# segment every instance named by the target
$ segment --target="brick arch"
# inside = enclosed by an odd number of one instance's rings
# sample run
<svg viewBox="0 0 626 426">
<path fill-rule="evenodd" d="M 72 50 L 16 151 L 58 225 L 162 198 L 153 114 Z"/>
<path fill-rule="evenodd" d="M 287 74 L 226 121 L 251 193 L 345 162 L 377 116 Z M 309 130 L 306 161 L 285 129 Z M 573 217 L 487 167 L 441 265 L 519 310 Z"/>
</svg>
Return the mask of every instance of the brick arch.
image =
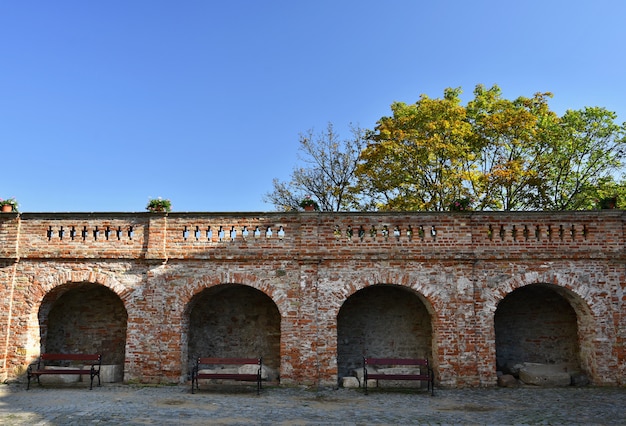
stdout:
<svg viewBox="0 0 626 426">
<path fill-rule="evenodd" d="M 344 302 L 350 297 L 359 291 L 375 285 L 396 285 L 411 290 L 423 302 L 431 317 L 435 317 L 437 314 L 435 307 L 440 305 L 440 292 L 436 292 L 436 286 L 427 284 L 426 285 L 407 274 L 393 270 L 383 270 L 367 275 L 351 275 L 347 277 L 344 276 L 340 286 L 334 286 L 330 296 L 328 308 L 332 308 L 332 316 L 336 318 Z"/>
<path fill-rule="evenodd" d="M 190 281 L 188 285 L 182 286 L 179 291 L 180 305 L 183 307 L 182 314 L 184 316 L 188 315 L 189 304 L 198 294 L 207 289 L 217 286 L 230 284 L 247 286 L 260 291 L 272 300 L 282 317 L 284 307 L 278 301 L 287 299 L 285 295 L 279 293 L 279 288 L 265 281 L 259 279 L 257 275 L 245 272 L 233 274 L 212 274 L 208 273 L 199 278 Z"/>
<path fill-rule="evenodd" d="M 39 313 L 39 319 L 41 335 L 41 347 L 47 352 L 56 352 L 65 353 L 69 352 L 96 353 L 102 354 L 102 364 L 109 364 L 118 365 L 120 370 L 125 361 L 125 352 L 127 336 L 128 313 L 123 302 L 116 293 L 107 287 L 102 285 L 83 282 L 76 282 L 57 287 L 49 292 L 42 303 Z"/>
<path fill-rule="evenodd" d="M 555 289 L 560 289 L 559 294 L 567 299 L 576 311 L 578 315 L 590 316 L 594 317 L 603 315 L 605 307 L 600 301 L 594 301 L 588 298 L 589 292 L 588 286 L 579 280 L 575 273 L 567 274 L 550 271 L 544 273 L 534 272 L 528 272 L 499 282 L 497 287 L 493 291 L 485 293 L 485 306 L 487 311 L 492 315 L 495 313 L 498 303 L 515 290 L 528 285 L 537 284 L 548 284 L 553 285 Z"/>
<path fill-rule="evenodd" d="M 235 271 L 216 271 L 209 269 L 204 269 L 191 272 L 166 266 L 161 266 L 152 270 L 148 279 L 149 284 L 157 292 L 162 292 L 170 285 L 175 285 L 176 291 L 163 293 L 162 297 L 167 298 L 170 309 L 166 310 L 165 315 L 171 331 L 170 335 L 176 337 L 176 341 L 172 343 L 172 347 L 178 347 L 180 363 L 180 369 L 173 372 L 172 376 L 178 375 L 181 382 L 185 382 L 187 373 L 192 366 L 189 361 L 190 357 L 194 355 L 189 353 L 190 312 L 194 299 L 204 291 L 223 285 L 241 285 L 258 291 L 267 296 L 282 318 L 281 310 L 286 309 L 277 304 L 275 298 L 281 298 L 286 300 L 286 296 L 281 296 L 279 286 L 274 286 L 266 280 L 260 279 L 258 275 L 243 270 Z"/>
<path fill-rule="evenodd" d="M 76 351 L 103 354 L 103 364 L 112 364 L 122 366 L 125 360 L 128 318 L 127 299 L 130 292 L 111 276 L 90 271 L 76 271 L 60 272 L 53 270 L 36 276 L 33 282 L 31 296 L 32 308 L 28 317 L 27 338 L 29 350 L 32 355 L 38 355 L 42 349 L 47 352 L 72 352 Z M 93 306 L 84 312 L 80 308 L 84 300 L 84 291 L 94 295 Z M 113 380 L 121 380 L 117 374 Z"/>
<path fill-rule="evenodd" d="M 103 285 L 115 293 L 125 304 L 133 291 L 123 286 L 113 275 L 88 270 L 82 271 L 77 271 L 57 272 L 55 270 L 50 273 L 46 274 L 46 280 L 42 282 L 35 280 L 35 285 L 33 289 L 33 294 L 40 295 L 39 304 L 49 292 L 56 288 L 69 283 L 86 283 Z"/>
<path fill-rule="evenodd" d="M 358 286 L 351 285 L 352 292 L 345 299 L 335 317 L 337 321 L 337 372 L 340 385 L 343 377 L 351 376 L 353 370 L 362 366 L 361 357 L 365 355 L 377 357 L 394 357 L 429 358 L 432 362 L 436 352 L 436 344 L 432 303 L 419 290 L 422 286 L 390 283 L 380 282 L 372 283 L 364 279 Z M 379 328 L 379 319 L 386 315 L 390 315 L 385 322 L 385 326 Z M 390 320 L 396 324 L 389 331 Z M 410 294 L 414 297 L 406 297 L 402 293 Z M 388 275 L 383 279 L 394 279 Z"/>
<path fill-rule="evenodd" d="M 264 356 L 264 365 L 277 372 L 280 366 L 280 343 L 281 317 L 277 305 L 265 292 L 250 285 L 231 283 L 222 283 L 206 287 L 196 293 L 187 304 L 184 310 L 183 327 L 185 337 L 182 343 L 182 357 L 191 365 L 195 356 L 236 357 L 249 357 Z"/>
<path fill-rule="evenodd" d="M 30 304 L 32 308 L 29 311 L 26 330 L 26 345 L 32 355 L 39 355 L 42 333 L 47 333 L 47 329 L 43 329 L 39 319 L 42 314 L 47 316 L 48 312 L 41 312 L 41 308 L 45 308 L 46 299 L 51 293 L 68 285 L 81 283 L 99 285 L 107 288 L 120 298 L 126 313 L 128 313 L 127 300 L 132 292 L 119 283 L 113 276 L 88 270 L 82 271 L 72 271 L 60 272 L 56 269 L 51 270 L 46 270 L 45 273 L 38 273 L 30 287 L 29 298 L 26 302 Z M 41 280 L 37 277 L 45 277 Z"/>
<path fill-rule="evenodd" d="M 575 273 L 570 274 L 552 271 L 540 272 L 528 272 L 501 282 L 485 303 L 486 308 L 490 315 L 492 324 L 499 303 L 513 291 L 532 285 L 543 285 L 557 294 L 566 301 L 575 313 L 578 331 L 579 352 L 581 367 L 590 377 L 592 381 L 599 381 L 601 375 L 605 376 L 607 372 L 602 371 L 607 362 L 602 357 L 610 357 L 611 350 L 612 330 L 602 325 L 602 320 L 606 315 L 607 306 L 599 299 L 594 300 L 589 293 L 589 286 Z M 605 344 L 607 348 L 600 348 Z M 602 381 L 607 379 L 602 376 Z"/>
</svg>

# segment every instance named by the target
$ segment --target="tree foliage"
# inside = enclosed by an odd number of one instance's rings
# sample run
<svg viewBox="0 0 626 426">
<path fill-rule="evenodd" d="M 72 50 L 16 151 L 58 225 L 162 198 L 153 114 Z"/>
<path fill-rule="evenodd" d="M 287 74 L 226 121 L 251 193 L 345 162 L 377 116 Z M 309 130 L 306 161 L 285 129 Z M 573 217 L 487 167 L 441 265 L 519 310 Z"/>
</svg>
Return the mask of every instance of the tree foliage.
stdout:
<svg viewBox="0 0 626 426">
<path fill-rule="evenodd" d="M 273 191 L 265 195 L 264 200 L 273 204 L 279 210 L 287 211 L 300 209 L 300 203 L 306 196 L 316 201 L 321 211 L 337 211 L 354 209 L 358 205 L 360 196 L 350 190 L 354 185 L 354 173 L 360 152 L 364 144 L 363 131 L 357 127 L 351 127 L 352 139 L 341 139 L 334 129 L 333 125 L 329 123 L 325 131 L 316 135 L 312 129 L 300 135 L 299 142 L 300 159 L 304 165 L 293 170 L 290 182 L 284 182 L 274 178 L 273 185 Z"/>
<path fill-rule="evenodd" d="M 264 198 L 281 210 L 296 210 L 304 196 L 311 196 L 324 211 L 371 210 L 441 211 L 450 209 L 515 210 L 573 210 L 595 208 L 599 200 L 617 197 L 626 201 L 626 183 L 622 175 L 626 144 L 626 123 L 618 125 L 616 114 L 600 107 L 589 107 L 579 110 L 568 110 L 561 117 L 550 109 L 548 102 L 552 95 L 548 92 L 506 100 L 497 84 L 491 87 L 476 85 L 471 101 L 461 105 L 461 88 L 445 88 L 442 99 L 421 95 L 415 104 L 396 102 L 391 105 L 391 115 L 380 118 L 373 130 L 352 129 L 352 139 L 341 140 L 330 123 L 324 133 L 315 136 L 311 130 L 299 138 L 303 167 L 294 169 L 290 182 L 274 181 L 274 190 Z"/>
<path fill-rule="evenodd" d="M 502 98 L 500 89 L 496 86 L 486 89 L 479 84 L 474 91 L 475 98 L 469 102 L 467 108 L 469 121 L 472 127 L 472 136 L 476 142 L 477 154 L 475 161 L 470 163 L 469 184 L 477 203 L 478 208 L 511 210 L 518 209 L 531 209 L 538 206 L 542 183 L 541 178 L 544 169 L 548 166 L 545 125 L 555 120 L 557 115 L 548 109 L 547 98 L 551 97 L 551 93 L 537 93 L 532 98 L 520 97 L 512 101 Z"/>
<path fill-rule="evenodd" d="M 392 105 L 393 117 L 383 117 L 370 137 L 370 144 L 363 150 L 357 173 L 359 180 L 359 188 L 369 195 L 375 203 L 377 208 L 399 210 L 441 210 L 455 198 L 463 196 L 466 191 L 462 187 L 464 176 L 462 165 L 464 161 L 472 156 L 469 136 L 471 128 L 466 119 L 465 110 L 460 104 L 459 89 L 447 89 L 443 99 L 431 99 L 424 95 L 413 106 L 398 102 Z"/>
<path fill-rule="evenodd" d="M 381 118 L 370 135 L 357 170 L 358 189 L 373 199 L 376 209 L 445 211 L 457 200 L 470 198 L 477 209 L 518 210 L 556 210 L 590 208 L 593 198 L 606 191 L 607 185 L 615 183 L 612 177 L 621 168 L 624 156 L 625 126 L 615 124 L 616 115 L 602 108 L 588 108 L 578 111 L 567 111 L 561 118 L 548 107 L 549 93 L 537 93 L 531 97 L 519 97 L 513 100 L 504 99 L 498 86 L 487 88 L 479 84 L 474 91 L 474 97 L 465 107 L 460 104 L 460 89 L 446 89 L 442 99 L 431 99 L 424 95 L 414 104 L 394 103 L 391 107 L 393 116 Z"/>
<path fill-rule="evenodd" d="M 625 155 L 626 137 L 626 126 L 615 124 L 616 114 L 599 107 L 587 107 L 581 110 L 568 110 L 556 123 L 554 131 L 550 132 L 552 138 L 548 141 L 550 166 L 542 177 L 543 189 L 542 207 L 548 210 L 574 210 L 592 208 L 597 199 L 618 194 L 620 185 L 615 182 L 614 174 L 620 170 Z M 607 193 L 613 190 L 613 194 Z"/>
</svg>

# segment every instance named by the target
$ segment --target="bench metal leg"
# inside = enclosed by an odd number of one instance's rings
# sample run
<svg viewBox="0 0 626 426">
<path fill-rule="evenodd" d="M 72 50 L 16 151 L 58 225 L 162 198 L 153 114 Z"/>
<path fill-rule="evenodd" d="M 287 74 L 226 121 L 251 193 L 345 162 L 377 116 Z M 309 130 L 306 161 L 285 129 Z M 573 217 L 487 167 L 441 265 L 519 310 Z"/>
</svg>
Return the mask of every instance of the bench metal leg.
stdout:
<svg viewBox="0 0 626 426">
<path fill-rule="evenodd" d="M 40 386 L 41 385 L 40 380 L 40 375 L 27 373 L 27 389 L 28 391 L 30 387 L 31 379 L 34 377 L 37 381 Z"/>
</svg>

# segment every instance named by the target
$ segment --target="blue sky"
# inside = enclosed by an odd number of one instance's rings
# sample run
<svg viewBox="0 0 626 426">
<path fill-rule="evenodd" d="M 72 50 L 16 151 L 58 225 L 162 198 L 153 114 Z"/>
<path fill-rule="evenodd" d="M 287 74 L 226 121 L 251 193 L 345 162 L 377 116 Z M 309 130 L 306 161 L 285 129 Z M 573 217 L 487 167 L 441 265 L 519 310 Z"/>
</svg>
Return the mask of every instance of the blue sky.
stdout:
<svg viewBox="0 0 626 426">
<path fill-rule="evenodd" d="M 414 103 L 421 94 L 441 98 L 445 87 L 462 87 L 465 100 L 471 99 L 475 84 L 499 85 L 508 99 L 546 91 L 555 93 L 549 105 L 558 113 L 587 106 L 602 106 L 618 114 L 618 123 L 626 121 L 626 4 L 623 0 L 464 1 L 372 0 L 196 1 L 186 0 L 28 1 L 0 0 L 0 198 L 17 197 L 22 212 L 144 211 L 149 196 L 171 198 L 174 211 L 273 211 L 261 198 L 272 189 L 272 179 L 288 180 L 298 159 L 298 135 L 310 129 L 321 132 L 330 121 L 347 138 L 349 123 L 372 129 L 380 117 L 390 114 L 390 104 L 395 101 Z"/>
</svg>

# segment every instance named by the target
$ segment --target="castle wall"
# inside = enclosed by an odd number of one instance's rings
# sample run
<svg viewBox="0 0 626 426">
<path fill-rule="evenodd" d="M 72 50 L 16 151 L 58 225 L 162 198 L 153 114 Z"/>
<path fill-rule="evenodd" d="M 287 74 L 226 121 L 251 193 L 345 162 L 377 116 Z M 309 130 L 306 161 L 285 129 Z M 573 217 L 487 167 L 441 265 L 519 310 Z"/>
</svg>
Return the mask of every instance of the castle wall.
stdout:
<svg viewBox="0 0 626 426">
<path fill-rule="evenodd" d="M 556 317 L 558 321 L 568 321 L 570 333 L 578 333 L 577 344 L 570 343 L 567 350 L 596 385 L 613 385 L 626 383 L 626 280 L 624 266 L 624 215 L 618 210 L 579 212 L 347 213 L 6 213 L 0 214 L 0 378 L 17 379 L 44 347 L 64 347 L 61 331 L 68 327 L 75 336 L 81 316 L 69 314 L 49 316 L 58 300 L 79 311 L 83 309 L 70 289 L 79 287 L 86 304 L 98 307 L 89 314 L 98 321 L 85 332 L 104 347 L 125 346 L 115 352 L 123 355 L 125 382 L 176 383 L 187 381 L 191 350 L 218 350 L 240 339 L 243 350 L 263 349 L 278 371 L 281 383 L 334 385 L 358 362 L 359 352 L 383 351 L 388 340 L 390 355 L 421 351 L 432 360 L 439 386 L 491 386 L 496 384 L 496 339 L 495 319 L 499 304 L 517 289 L 536 284 L 546 285 L 568 313 Z M 224 307 L 213 299 L 198 304 L 204 295 L 218 299 L 223 285 L 257 290 L 263 307 L 238 308 L 235 295 Z M 533 331 L 523 330 L 525 321 L 504 320 L 513 334 L 533 339 Z M 225 335 L 202 331 L 213 315 L 231 316 L 219 323 Z M 558 328 L 537 322 L 535 335 L 547 342 Z M 388 321 L 403 325 L 389 328 L 388 337 L 376 322 L 376 312 L 384 312 Z M 274 337 L 257 342 L 249 326 L 238 328 L 237 321 L 253 322 L 260 332 Z M 205 334 L 216 340 L 210 345 L 190 343 L 188 338 Z M 355 303 L 365 304 L 365 315 L 349 314 Z M 103 286 L 120 301 L 100 296 L 96 289 Z M 394 304 L 398 288 L 404 290 L 408 300 Z M 115 307 L 116 315 L 107 316 L 107 306 Z M 376 298 L 368 289 L 386 292 Z M 120 344 L 119 332 L 125 328 L 125 340 Z M 47 342 L 49 330 L 55 330 L 55 338 Z M 251 303 L 244 291 L 241 304 Z M 516 309 L 498 311 L 514 315 Z M 521 304 L 532 305 L 532 297 Z"/>
</svg>

